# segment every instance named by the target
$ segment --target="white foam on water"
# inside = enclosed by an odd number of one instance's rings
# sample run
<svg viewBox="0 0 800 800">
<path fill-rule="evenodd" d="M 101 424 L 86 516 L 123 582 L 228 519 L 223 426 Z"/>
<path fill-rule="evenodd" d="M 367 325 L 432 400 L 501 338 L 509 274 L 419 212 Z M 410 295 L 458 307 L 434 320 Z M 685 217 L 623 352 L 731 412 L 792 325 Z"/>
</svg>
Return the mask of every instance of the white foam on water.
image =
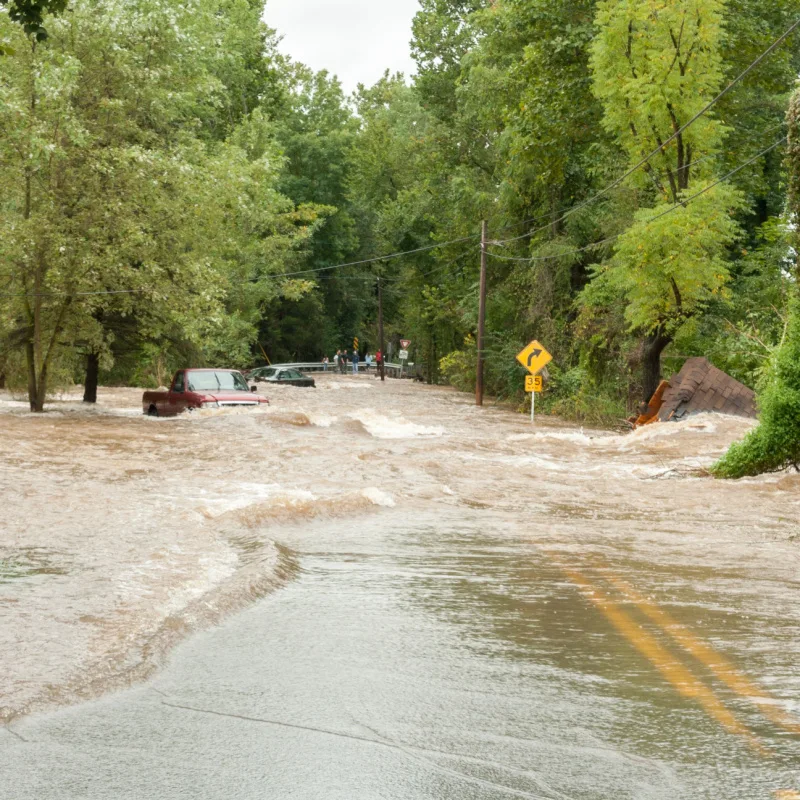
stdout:
<svg viewBox="0 0 800 800">
<path fill-rule="evenodd" d="M 315 495 L 306 490 L 288 489 L 278 484 L 264 484 L 241 482 L 229 487 L 224 487 L 219 495 L 198 497 L 197 500 L 203 503 L 207 512 L 214 518 L 233 511 L 245 508 L 260 502 L 274 502 L 286 506 L 296 505 L 313 501 L 317 499 Z"/>
<path fill-rule="evenodd" d="M 346 389 L 366 389 L 371 390 L 375 388 L 373 384 L 358 380 L 357 378 L 350 381 L 344 381 L 340 380 L 328 381 L 318 384 L 318 388 L 332 390 L 336 391 Z"/>
<path fill-rule="evenodd" d="M 750 420 L 719 414 L 701 413 L 680 421 L 656 422 L 641 427 L 620 439 L 620 446 L 623 450 L 635 446 L 639 443 L 687 433 L 713 434 L 718 431 L 718 427 L 721 422 L 746 425 Z"/>
<path fill-rule="evenodd" d="M 399 439 L 423 437 L 442 437 L 446 430 L 441 426 L 425 426 L 406 421 L 401 417 L 390 418 L 371 409 L 363 409 L 348 415 L 348 417 L 361 423 L 369 434 L 375 438 L 382 439 Z"/>
<path fill-rule="evenodd" d="M 45 405 L 44 416 L 49 417 L 59 417 L 68 415 L 99 416 L 103 415 L 116 416 L 137 416 L 142 414 L 141 408 L 117 408 L 83 403 L 82 398 L 71 398 L 67 401 L 61 400 L 48 400 Z M 29 401 L 6 397 L 0 399 L 0 412 L 29 412 Z M 29 414 L 33 418 L 39 418 L 37 414 Z"/>
<path fill-rule="evenodd" d="M 599 431 L 586 432 L 582 429 L 579 431 L 538 431 L 508 436 L 505 440 L 510 443 L 528 441 L 545 441 L 549 440 L 574 442 L 580 444 L 595 444 L 599 441 L 608 441 L 619 437 L 616 434 Z"/>
<path fill-rule="evenodd" d="M 0 411 L 11 410 L 26 410 L 29 408 L 29 404 L 24 401 L 19 401 L 11 399 L 2 398 L 0 401 Z"/>
<path fill-rule="evenodd" d="M 152 573 L 170 573 L 163 561 L 146 561 L 141 565 L 134 566 L 119 574 L 116 585 L 120 601 L 123 605 L 127 602 L 137 602 L 143 597 L 150 597 L 152 602 L 148 610 L 151 617 L 151 623 L 181 612 L 193 600 L 202 596 L 223 583 L 235 573 L 239 558 L 233 549 L 219 542 L 215 552 L 198 557 L 196 570 L 192 576 L 178 583 L 171 583 L 160 578 L 157 583 L 163 584 L 159 592 L 153 591 L 154 578 Z M 170 554 L 178 563 L 183 555 L 179 548 L 173 548 Z"/>
<path fill-rule="evenodd" d="M 361 495 L 377 506 L 392 508 L 396 505 L 394 498 L 386 492 L 376 487 L 369 487 L 361 491 Z"/>
<path fill-rule="evenodd" d="M 559 461 L 546 456 L 538 455 L 480 455 L 462 452 L 457 454 L 462 460 L 483 462 L 519 468 L 526 467 L 534 467 L 555 472 L 574 470 L 575 466 L 574 460 L 563 460 Z"/>
<path fill-rule="evenodd" d="M 330 428 L 338 419 L 338 417 L 308 412 L 305 412 L 312 426 L 323 428 Z"/>
</svg>

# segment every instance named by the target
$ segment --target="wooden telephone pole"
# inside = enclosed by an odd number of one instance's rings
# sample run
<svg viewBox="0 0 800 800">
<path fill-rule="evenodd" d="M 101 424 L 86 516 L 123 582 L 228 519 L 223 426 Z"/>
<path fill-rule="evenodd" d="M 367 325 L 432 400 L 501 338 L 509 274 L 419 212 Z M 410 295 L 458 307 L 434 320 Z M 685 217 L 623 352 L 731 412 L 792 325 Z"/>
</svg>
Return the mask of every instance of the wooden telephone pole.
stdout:
<svg viewBox="0 0 800 800">
<path fill-rule="evenodd" d="M 385 382 L 385 354 L 384 331 L 383 319 L 382 288 L 381 279 L 379 275 L 377 279 L 378 289 L 378 333 L 381 358 L 379 366 L 381 382 Z"/>
<path fill-rule="evenodd" d="M 482 406 L 484 393 L 484 347 L 486 304 L 486 279 L 488 226 L 485 219 L 482 223 L 481 238 L 481 258 L 480 283 L 477 346 L 476 394 L 476 405 Z"/>
</svg>

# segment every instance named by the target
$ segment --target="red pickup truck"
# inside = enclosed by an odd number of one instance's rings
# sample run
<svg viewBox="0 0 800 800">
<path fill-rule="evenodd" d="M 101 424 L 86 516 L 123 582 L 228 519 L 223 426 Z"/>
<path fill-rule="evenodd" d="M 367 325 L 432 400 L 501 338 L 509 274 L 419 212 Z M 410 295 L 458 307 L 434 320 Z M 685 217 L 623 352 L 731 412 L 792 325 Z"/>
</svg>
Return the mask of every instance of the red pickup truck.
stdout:
<svg viewBox="0 0 800 800">
<path fill-rule="evenodd" d="M 186 411 L 205 408 L 256 407 L 269 403 L 267 398 L 255 393 L 255 388 L 251 391 L 246 380 L 240 372 L 232 370 L 198 369 L 187 369 L 176 372 L 169 391 L 144 391 L 142 402 L 144 414 L 152 416 L 174 416 Z"/>
</svg>

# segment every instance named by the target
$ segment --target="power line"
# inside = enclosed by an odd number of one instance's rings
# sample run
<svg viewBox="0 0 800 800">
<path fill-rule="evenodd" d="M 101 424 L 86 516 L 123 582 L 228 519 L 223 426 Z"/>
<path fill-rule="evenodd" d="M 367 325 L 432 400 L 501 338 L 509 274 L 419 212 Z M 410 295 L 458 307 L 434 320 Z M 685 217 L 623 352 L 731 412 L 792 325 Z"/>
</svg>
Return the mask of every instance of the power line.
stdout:
<svg viewBox="0 0 800 800">
<path fill-rule="evenodd" d="M 786 142 L 788 137 L 785 136 L 746 161 L 723 176 L 694 194 L 687 197 L 667 209 L 644 221 L 645 226 L 685 206 L 693 200 L 701 196 L 738 173 L 745 168 Z M 500 260 L 529 262 L 545 261 L 579 253 L 611 242 L 619 238 L 623 234 L 617 234 L 600 241 L 578 248 L 571 249 L 563 252 L 547 256 L 521 257 L 505 256 L 489 251 L 489 255 Z"/>
<path fill-rule="evenodd" d="M 788 137 L 785 136 L 746 161 L 703 189 L 644 222 L 648 224 L 682 207 L 738 173 L 745 168 L 786 142 Z M 487 251 L 491 257 L 502 260 L 527 262 L 546 261 L 578 253 L 601 246 L 617 239 L 621 233 L 597 242 L 548 256 L 514 257 Z M 0 297 L 20 298 L 27 297 L 59 297 L 68 296 L 77 297 L 107 295 L 121 295 L 146 292 L 149 288 L 125 290 L 109 290 L 73 293 L 63 292 L 28 294 L 15 294 L 1 293 Z M 374 276 L 346 276 L 370 281 L 377 280 Z M 264 278 L 276 280 L 288 277 L 288 275 L 275 275 Z M 419 277 L 425 277 L 443 268 L 438 267 Z M 452 260 L 444 268 L 464 257 L 465 253 Z M 463 237 L 460 241 L 466 241 L 474 237 Z M 243 285 L 254 282 L 247 281 L 235 285 Z M 459 272 L 455 272 L 441 277 L 446 278 Z M 396 279 L 387 283 L 397 283 L 401 279 Z"/>
<path fill-rule="evenodd" d="M 799 18 L 787 31 L 778 38 L 716 96 L 665 141 L 621 176 L 596 194 L 568 210 L 559 218 L 542 227 L 517 237 L 500 240 L 496 240 L 493 244 L 502 244 L 527 238 L 558 223 L 604 196 L 619 185 L 656 155 L 664 151 L 666 147 L 707 112 L 735 86 L 786 40 L 800 25 Z M 400 251 L 376 257 L 274 276 L 278 279 L 314 274 L 341 268 L 366 265 L 441 248 L 478 238 L 477 234 L 405 251 Z M 81 292 L 27 293 L 15 294 L 3 293 L 0 296 L 13 298 L 69 296 L 77 297 L 117 295 L 142 293 L 149 290 L 142 288 L 127 290 L 112 290 Z M 239 285 L 255 282 L 247 281 Z M 514 223 L 511 227 L 522 223 Z"/>
<path fill-rule="evenodd" d="M 706 187 L 666 210 L 646 220 L 645 224 L 648 224 L 674 211 L 678 208 L 684 206 L 689 202 L 706 193 L 736 174 L 759 159 L 783 144 L 787 142 L 788 136 L 784 137 L 763 150 Z"/>
<path fill-rule="evenodd" d="M 283 274 L 275 277 L 283 278 L 288 277 L 293 277 L 308 274 L 314 274 L 335 269 L 370 264 L 382 261 L 391 260 L 400 257 L 429 251 L 435 249 L 442 248 L 474 239 L 479 237 L 479 235 L 471 235 L 465 237 L 408 250 L 351 262 L 343 263 L 315 269 Z"/>
<path fill-rule="evenodd" d="M 264 280 L 279 280 L 306 275 L 315 274 L 341 268 L 363 265 L 397 258 L 402 256 L 420 253 L 472 240 L 477 236 L 469 236 L 445 242 L 390 254 L 378 257 L 289 273 L 265 276 L 259 280 L 251 280 L 234 283 L 234 287 L 250 284 L 255 285 Z M 78 297 L 115 295 L 136 294 L 151 291 L 150 287 L 144 287 L 137 289 L 115 290 L 102 290 L 78 292 L 22 293 L 0 293 L 0 297 L 14 298 L 35 297 L 61 297 L 65 296 Z M 369 276 L 365 276 L 364 280 L 373 280 L 376 278 Z M 355 278 L 360 276 L 347 276 Z"/>
<path fill-rule="evenodd" d="M 439 265 L 431 270 L 421 274 L 411 276 L 411 279 L 420 278 L 425 278 L 435 273 L 448 268 L 469 254 L 470 250 L 465 250 L 453 259 L 444 264 Z M 407 279 L 399 277 L 392 279 L 383 279 L 385 283 L 400 283 L 406 281 Z M 458 272 L 453 272 L 441 277 L 447 277 Z"/>
<path fill-rule="evenodd" d="M 617 239 L 619 234 L 601 240 L 578 248 L 569 249 L 563 252 L 547 256 L 522 257 L 504 256 L 490 251 L 489 253 L 492 257 L 500 260 L 526 262 L 545 261 L 569 255 L 575 254 L 598 247 L 611 242 Z"/>
<path fill-rule="evenodd" d="M 506 225 L 496 230 L 497 233 L 511 228 L 545 219 L 551 219 L 557 215 L 573 210 L 573 206 L 565 206 L 561 208 L 530 218 Z M 711 153 L 676 169 L 674 173 L 679 174 L 702 162 L 721 157 L 723 153 Z M 770 133 L 786 125 L 786 121 L 784 118 L 780 123 L 760 132 L 762 134 Z M 529 235 L 539 231 L 544 230 L 551 226 L 555 222 L 551 221 L 548 225 L 533 232 Z M 502 242 L 515 241 L 515 239 L 508 239 L 506 240 L 498 240 Z M 478 238 L 478 234 L 476 234 L 471 238 Z M 561 220 L 555 220 L 556 223 Z M 656 187 L 661 190 L 660 186 Z"/>
<path fill-rule="evenodd" d="M 613 183 L 578 205 L 567 209 L 561 217 L 540 228 L 517 237 L 501 240 L 494 240 L 491 244 L 498 245 L 529 238 L 559 222 L 603 196 L 617 186 L 651 158 L 658 153 L 701 116 L 787 38 L 800 24 L 800 19 L 765 51 L 700 112 L 655 150 Z M 444 242 L 370 258 L 312 269 L 264 277 L 258 280 L 250 280 L 237 283 L 233 286 L 256 284 L 264 280 L 271 281 L 316 274 L 342 268 L 365 265 L 446 247 L 480 238 L 479 233 Z M 123 295 L 144 293 L 150 291 L 150 286 L 137 289 L 72 292 L 29 293 L 0 293 L 0 297 L 9 298 L 44 297 L 79 297 Z M 537 257 L 505 257 L 495 253 L 489 253 L 495 258 L 512 261 L 526 261 L 545 260 L 599 246 L 609 240 L 603 240 L 592 245 L 555 256 Z M 504 226 L 500 231 L 552 216 L 544 214 L 539 216 Z M 719 155 L 713 154 L 696 160 L 680 169 L 684 170 L 696 164 Z M 769 152 L 787 139 L 785 138 L 763 152 Z M 428 276 L 442 267 L 437 267 L 421 277 Z M 767 130 L 771 131 L 786 124 L 782 123 Z M 366 276 L 362 280 L 374 280 L 373 276 Z M 348 279 L 362 279 L 356 276 L 348 276 Z M 727 175 L 737 174 L 738 169 Z"/>
<path fill-rule="evenodd" d="M 264 276 L 259 279 L 237 282 L 231 286 L 256 285 L 261 282 L 283 280 L 299 276 L 315 274 L 336 269 L 373 263 L 445 247 L 479 238 L 478 234 L 414 249 L 362 260 L 295 272 Z M 0 293 L 0 297 L 13 298 L 38 297 L 81 297 L 138 294 L 151 291 L 151 287 L 142 287 L 137 289 L 111 290 L 101 290 L 77 292 L 14 293 Z M 374 281 L 376 276 L 341 276 L 337 280 L 357 280 Z M 438 267 L 424 275 L 431 274 L 442 267 Z M 458 258 L 464 257 L 462 253 Z M 449 262 L 445 267 L 453 263 Z"/>
<path fill-rule="evenodd" d="M 517 237 L 495 241 L 496 245 L 531 237 L 537 233 L 563 220 L 607 194 L 655 156 L 664 151 L 666 147 L 714 106 L 721 99 L 787 39 L 800 25 L 799 18 L 742 72 L 705 106 L 666 140 L 629 170 L 595 195 L 568 210 L 559 218 L 540 228 Z M 309 275 L 347 267 L 365 265 L 432 250 L 475 239 L 478 235 L 471 235 L 450 241 L 366 259 L 275 276 L 279 279 Z M 142 293 L 149 289 L 141 289 L 76 292 L 65 292 L 22 294 L 1 293 L 0 297 L 8 297 L 12 298 L 69 296 L 78 297 L 120 295 Z M 527 222 L 519 222 L 505 227 L 510 228 Z M 527 221 L 535 221 L 543 217 L 539 216 Z M 240 285 L 253 282 L 248 280 Z"/>
<path fill-rule="evenodd" d="M 559 218 L 548 225 L 517 237 L 500 240 L 500 244 L 530 237 L 563 220 L 607 194 L 646 164 L 655 156 L 664 151 L 666 147 L 706 113 L 790 36 L 800 25 L 799 18 L 788 30 L 777 39 L 764 51 L 742 72 L 735 78 L 717 95 L 689 120 L 654 150 L 643 158 L 625 173 L 599 192 L 571 209 Z"/>
</svg>

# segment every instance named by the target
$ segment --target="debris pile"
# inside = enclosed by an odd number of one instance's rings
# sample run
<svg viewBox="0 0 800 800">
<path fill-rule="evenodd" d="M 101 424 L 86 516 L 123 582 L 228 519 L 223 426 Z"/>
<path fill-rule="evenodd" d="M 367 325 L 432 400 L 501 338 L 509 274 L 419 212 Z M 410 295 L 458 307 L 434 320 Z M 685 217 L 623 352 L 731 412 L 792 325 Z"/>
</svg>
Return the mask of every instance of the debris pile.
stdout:
<svg viewBox="0 0 800 800">
<path fill-rule="evenodd" d="M 713 412 L 748 418 L 756 418 L 755 393 L 746 386 L 712 365 L 708 360 L 702 357 L 695 357 L 687 360 L 680 372 L 668 381 L 662 381 L 646 408 L 634 423 L 638 426 L 657 421 L 675 421 L 700 412 Z"/>
</svg>

